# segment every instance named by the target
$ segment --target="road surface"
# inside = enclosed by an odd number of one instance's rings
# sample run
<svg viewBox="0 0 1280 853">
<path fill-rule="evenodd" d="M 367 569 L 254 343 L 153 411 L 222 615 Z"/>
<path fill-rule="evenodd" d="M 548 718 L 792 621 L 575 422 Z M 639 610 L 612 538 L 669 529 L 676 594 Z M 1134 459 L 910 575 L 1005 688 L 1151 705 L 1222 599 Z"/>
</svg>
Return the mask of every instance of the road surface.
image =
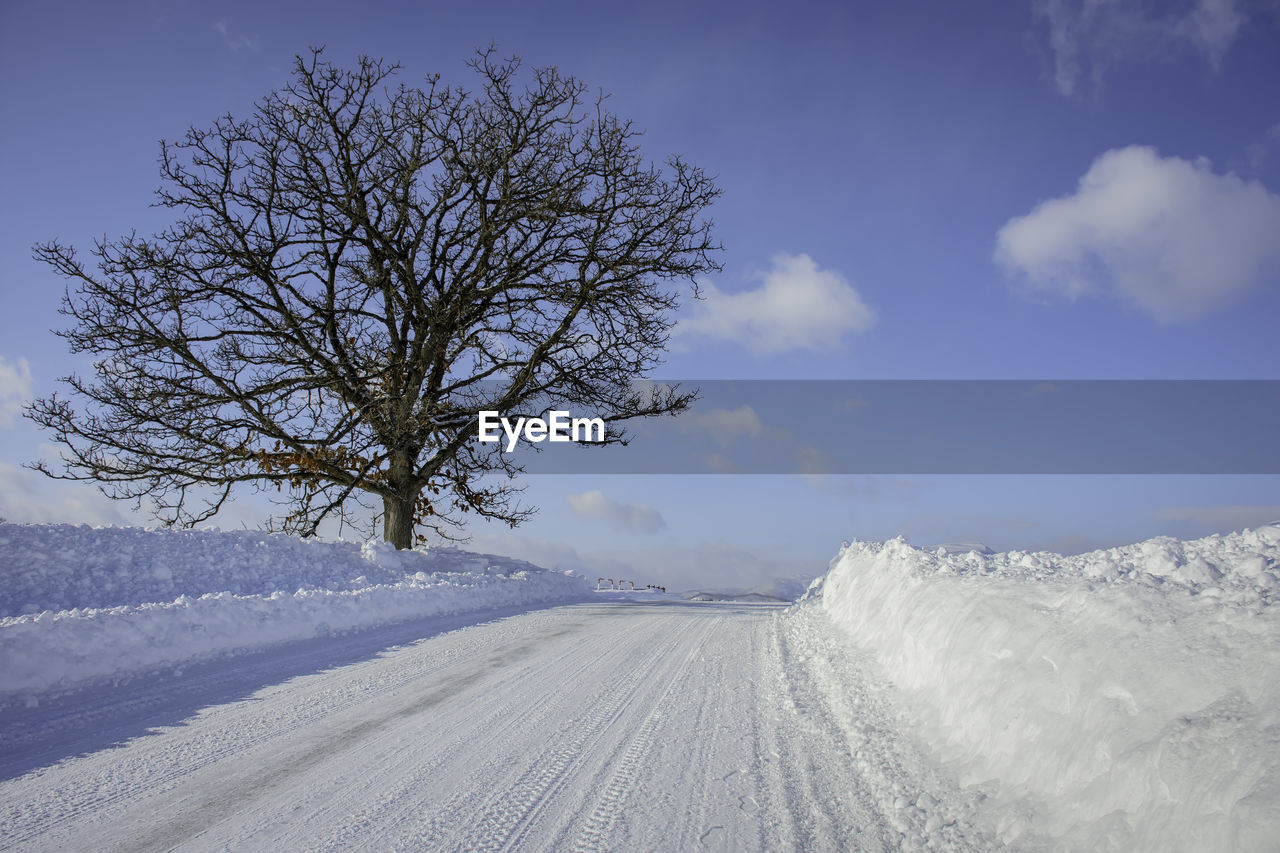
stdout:
<svg viewBox="0 0 1280 853">
<path fill-rule="evenodd" d="M 995 845 L 971 825 L 971 806 L 913 750 L 877 685 L 807 616 L 758 605 L 600 602 L 534 611 L 449 630 L 438 622 L 416 636 L 367 635 L 215 664 L 152 684 L 126 685 L 7 714 L 0 775 L 0 846 L 22 850 L 673 850 L 806 850 L 990 849 Z"/>
</svg>

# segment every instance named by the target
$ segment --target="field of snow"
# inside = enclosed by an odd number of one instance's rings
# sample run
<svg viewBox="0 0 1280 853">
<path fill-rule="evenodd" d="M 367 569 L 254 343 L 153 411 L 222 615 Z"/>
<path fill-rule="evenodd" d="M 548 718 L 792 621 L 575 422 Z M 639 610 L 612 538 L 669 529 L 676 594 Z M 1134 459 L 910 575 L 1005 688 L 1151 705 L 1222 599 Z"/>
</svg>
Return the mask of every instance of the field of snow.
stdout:
<svg viewBox="0 0 1280 853">
<path fill-rule="evenodd" d="M 1164 538 L 1078 556 L 912 547 L 901 541 L 848 544 L 795 607 L 704 601 L 646 591 L 594 591 L 586 578 L 504 558 L 449 549 L 399 553 L 381 543 L 310 542 L 265 534 L 0 524 L 0 836 L 28 849 L 135 849 L 344 846 L 490 848 L 990 850 L 1273 851 L 1280 822 L 1280 524 L 1187 542 Z"/>
<path fill-rule="evenodd" d="M 855 542 L 842 550 L 826 576 L 814 585 L 801 609 L 824 610 L 856 652 L 878 663 L 927 748 L 963 784 L 985 793 L 984 815 L 1001 839 L 1019 845 L 1076 850 L 1273 850 L 1280 835 L 1280 587 L 1280 524 L 1186 542 L 1165 538 L 1073 557 L 1039 553 L 961 554 L 916 549 L 899 540 L 878 544 Z"/>
<path fill-rule="evenodd" d="M 0 704 L 37 701 L 41 695 L 124 678 L 194 662 L 327 634 L 349 632 L 430 616 L 581 600 L 591 593 L 584 577 L 543 569 L 518 560 L 450 549 L 400 553 L 385 543 L 319 542 L 257 532 L 175 531 L 59 525 L 0 525 Z"/>
</svg>

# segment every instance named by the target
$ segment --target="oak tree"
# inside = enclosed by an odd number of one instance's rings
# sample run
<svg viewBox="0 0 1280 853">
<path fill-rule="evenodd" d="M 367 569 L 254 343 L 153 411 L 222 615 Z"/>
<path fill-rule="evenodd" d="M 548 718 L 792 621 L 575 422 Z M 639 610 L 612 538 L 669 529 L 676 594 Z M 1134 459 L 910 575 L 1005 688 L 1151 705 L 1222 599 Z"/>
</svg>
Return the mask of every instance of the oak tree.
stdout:
<svg viewBox="0 0 1280 853">
<path fill-rule="evenodd" d="M 33 254 L 71 282 L 63 307 L 71 350 L 93 357 L 92 375 L 64 377 L 69 393 L 37 399 L 27 413 L 63 445 L 63 465 L 35 464 L 49 476 L 96 481 L 109 496 L 147 502 L 165 524 L 191 525 L 217 514 L 240 485 L 271 489 L 283 507 L 271 523 L 308 536 L 327 518 L 347 518 L 363 497 L 380 501 L 386 541 L 409 548 L 422 530 L 456 531 L 466 511 L 515 524 L 527 517 L 510 487 L 511 462 L 495 445 L 476 442 L 477 411 L 536 414 L 554 404 L 615 422 L 682 411 L 693 393 L 634 384 L 660 362 L 681 298 L 697 295 L 697 277 L 718 268 L 708 207 L 720 193 L 711 178 L 676 155 L 657 165 L 643 157 L 634 125 L 607 111 L 606 99 L 552 67 L 532 70 L 483 50 L 468 64 L 479 84 L 474 92 L 429 77 L 422 87 L 393 83 L 400 66 L 362 57 L 354 68 L 335 67 L 317 50 L 297 60 L 288 84 L 259 100 L 246 118 L 227 116 L 161 146 L 159 205 L 173 212 L 172 224 L 155 234 L 96 241 L 88 263 L 61 241 L 39 244 Z M 625 430 L 610 428 L 608 442 L 625 441 Z"/>
</svg>

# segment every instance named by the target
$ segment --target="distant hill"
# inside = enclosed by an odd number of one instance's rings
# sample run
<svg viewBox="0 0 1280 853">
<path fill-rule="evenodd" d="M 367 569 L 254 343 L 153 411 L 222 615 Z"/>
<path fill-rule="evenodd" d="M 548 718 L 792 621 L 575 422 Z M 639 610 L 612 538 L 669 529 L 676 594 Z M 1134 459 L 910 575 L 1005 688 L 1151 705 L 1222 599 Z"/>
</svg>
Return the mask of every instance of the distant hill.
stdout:
<svg viewBox="0 0 1280 853">
<path fill-rule="evenodd" d="M 959 543 L 945 543 L 925 549 L 931 551 L 936 551 L 940 549 L 946 554 L 951 555 L 973 552 L 984 555 L 990 555 L 996 553 L 993 549 L 983 543 L 975 542 L 961 542 Z"/>
<path fill-rule="evenodd" d="M 703 601 L 734 601 L 750 603 L 791 603 L 804 593 L 810 582 L 811 578 L 791 577 L 789 578 L 777 578 L 749 588 L 734 588 L 714 590 L 692 590 L 680 593 L 686 600 Z"/>
<path fill-rule="evenodd" d="M 683 593 L 684 599 L 692 601 L 728 601 L 748 603 L 790 603 L 794 600 L 769 594 L 753 592 L 717 592 L 696 591 Z"/>
</svg>

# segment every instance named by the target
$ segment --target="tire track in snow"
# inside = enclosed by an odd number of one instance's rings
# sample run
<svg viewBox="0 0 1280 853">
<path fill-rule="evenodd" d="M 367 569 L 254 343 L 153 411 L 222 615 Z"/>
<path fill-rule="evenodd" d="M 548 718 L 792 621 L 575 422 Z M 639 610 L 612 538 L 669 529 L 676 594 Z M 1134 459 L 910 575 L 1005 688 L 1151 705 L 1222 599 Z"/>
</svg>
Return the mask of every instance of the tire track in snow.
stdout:
<svg viewBox="0 0 1280 853">
<path fill-rule="evenodd" d="M 795 708 L 805 741 L 818 761 L 807 787 L 807 799 L 816 806 L 817 827 L 836 834 L 841 846 L 867 850 L 997 850 L 1003 846 L 972 824 L 975 792 L 961 793 L 903 737 L 904 725 L 888 698 L 888 685 L 877 680 L 855 649 L 837 642 L 824 614 L 813 608 L 802 608 L 777 621 L 775 629 L 787 686 L 786 701 Z M 845 796 L 830 787 L 843 774 L 847 777 Z"/>
<path fill-rule="evenodd" d="M 483 818 L 456 848 L 471 851 L 493 851 L 513 848 L 519 843 L 540 806 L 557 793 L 573 770 L 602 737 L 606 729 L 626 710 L 642 687 L 650 680 L 656 663 L 663 661 L 675 647 L 688 640 L 677 631 L 661 631 L 666 636 L 661 644 L 650 651 L 642 664 L 629 667 L 622 679 L 614 684 L 604 698 L 593 701 L 586 715 L 573 721 L 557 736 L 555 744 L 536 757 L 510 788 L 488 802 L 482 811 Z"/>
<path fill-rule="evenodd" d="M 753 659 L 759 662 L 759 671 L 754 685 L 753 698 L 756 710 L 751 719 L 751 749 L 753 757 L 753 768 L 759 781 L 757 788 L 761 801 L 761 812 L 773 816 L 762 829 L 762 848 L 773 851 L 793 849 L 798 834 L 786 783 L 782 770 L 777 736 L 781 721 L 781 710 L 778 705 L 779 690 L 784 689 L 784 676 L 778 654 L 777 634 L 780 616 L 770 615 L 766 630 L 754 633 L 752 637 Z"/>
<path fill-rule="evenodd" d="M 780 693 L 780 732 L 788 734 L 777 742 L 780 762 L 790 777 L 801 781 L 787 790 L 800 850 L 849 848 L 870 851 L 898 851 L 899 839 L 887 822 L 877 790 L 869 786 L 846 750 L 832 737 L 836 724 L 810 683 L 808 672 L 814 664 L 812 648 L 796 648 L 795 635 L 781 619 L 772 628 L 783 689 Z M 870 725 L 872 721 L 858 720 L 858 725 Z"/>
<path fill-rule="evenodd" d="M 166 842 L 203 826 L 199 840 L 216 849 L 236 849 L 247 846 L 260 846 L 282 811 L 296 811 L 312 796 L 319 795 L 328 800 L 300 824 L 307 836 L 294 842 L 300 848 L 314 846 L 314 829 L 324 813 L 351 812 L 352 793 L 344 784 L 352 773 L 364 775 L 363 785 L 381 788 L 380 799 L 388 795 L 387 760 L 370 765 L 371 756 L 390 754 L 397 764 L 409 763 L 420 777 L 439 767 L 438 761 L 461 757 L 475 742 L 464 733 L 490 724 L 494 733 L 501 733 L 518 719 L 511 704 L 497 707 L 481 702 L 489 711 L 482 717 L 472 713 L 459 714 L 447 727 L 428 729 L 431 737 L 424 739 L 423 717 L 437 718 L 442 706 L 451 703 L 475 707 L 468 698 L 483 686 L 486 693 L 497 693 L 513 678 L 514 665 L 534 654 L 535 641 L 546 642 L 573 632 L 558 625 L 549 633 L 525 629 L 507 644 L 486 647 L 480 662 L 461 661 L 464 671 L 437 683 L 423 684 L 425 692 L 414 692 L 400 707 L 366 719 L 337 737 L 319 737 L 316 748 L 246 785 L 238 782 L 226 796 L 204 801 L 185 826 L 171 827 L 150 847 L 167 850 Z M 530 672 L 533 679 L 543 672 L 556 672 L 573 653 L 572 645 L 557 655 L 540 656 Z M 368 847 L 368 835 L 351 839 L 353 847 Z M 221 825 L 233 818 L 238 827 L 228 831 Z M 479 683 L 497 672 L 499 683 Z M 340 849 L 347 845 L 329 841 Z M 443 743 L 442 752 L 431 752 Z"/>
<path fill-rule="evenodd" d="M 685 691 L 684 711 L 688 757 L 677 793 L 687 804 L 688 819 L 673 829 L 674 847 L 683 850 L 732 851 L 761 849 L 764 832 L 758 809 L 762 786 L 753 749 L 752 727 L 760 708 L 757 698 L 762 663 L 755 640 L 772 610 L 749 607 L 718 617 L 720 629 L 698 658 Z"/>
<path fill-rule="evenodd" d="M 520 695 L 478 717 L 473 714 L 460 715 L 442 728 L 431 728 L 428 737 L 414 739 L 415 749 L 398 749 L 392 761 L 405 770 L 395 775 L 387 764 L 372 769 L 360 783 L 363 787 L 384 789 L 372 802 L 350 809 L 356 798 L 347 792 L 312 818 L 346 811 L 322 846 L 329 849 L 346 849 L 368 843 L 373 836 L 386 849 L 395 849 L 404 838 L 380 837 L 375 827 L 379 824 L 398 828 L 400 837 L 422 811 L 421 791 L 426 783 L 457 766 L 465 780 L 475 783 L 484 780 L 495 786 L 502 767 L 494 757 L 486 761 L 475 754 L 487 743 L 510 743 L 530 723 L 529 708 Z M 588 670 L 600 662 L 583 654 L 583 646 L 591 640 L 587 638 L 565 648 L 551 663 L 523 669 L 490 688 L 495 692 L 504 692 L 527 681 L 542 685 L 568 676 L 569 682 L 590 681 Z M 425 849 L 425 840 L 415 836 L 408 849 Z M 577 668 L 568 669 L 568 662 L 577 659 Z M 444 831 L 436 833 L 437 843 Z M 469 798 L 458 796 L 459 803 Z"/>
<path fill-rule="evenodd" d="M 693 659 L 705 645 L 706 639 L 717 624 L 708 620 L 673 674 L 665 689 L 654 703 L 651 710 L 616 762 L 616 766 L 587 818 L 572 849 L 577 853 L 585 853 L 609 848 L 607 840 L 630 796 L 637 786 L 642 764 L 649 755 L 662 724 L 666 722 L 666 712 L 677 686 L 683 686 L 683 680 Z"/>
</svg>

